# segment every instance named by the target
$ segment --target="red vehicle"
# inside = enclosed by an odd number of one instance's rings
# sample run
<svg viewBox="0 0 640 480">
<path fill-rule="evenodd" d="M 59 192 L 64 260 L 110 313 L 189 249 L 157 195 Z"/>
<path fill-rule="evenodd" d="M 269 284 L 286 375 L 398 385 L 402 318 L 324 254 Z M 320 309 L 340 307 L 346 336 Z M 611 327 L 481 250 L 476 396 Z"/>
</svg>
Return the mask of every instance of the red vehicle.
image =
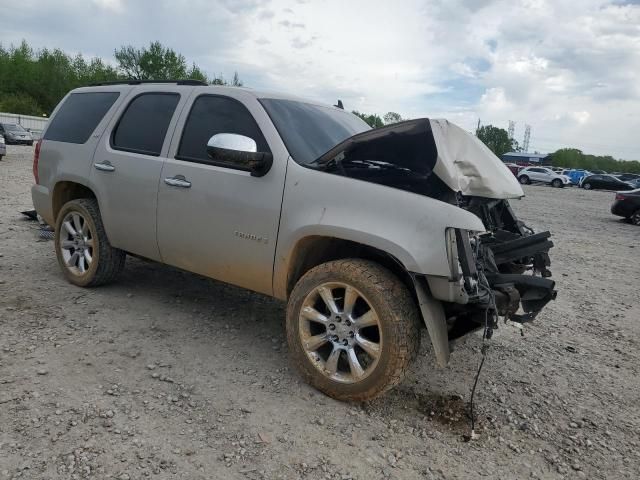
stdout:
<svg viewBox="0 0 640 480">
<path fill-rule="evenodd" d="M 505 164 L 513 174 L 513 175 L 517 177 L 519 171 L 522 167 L 516 164 L 512 163 L 505 163 Z"/>
</svg>

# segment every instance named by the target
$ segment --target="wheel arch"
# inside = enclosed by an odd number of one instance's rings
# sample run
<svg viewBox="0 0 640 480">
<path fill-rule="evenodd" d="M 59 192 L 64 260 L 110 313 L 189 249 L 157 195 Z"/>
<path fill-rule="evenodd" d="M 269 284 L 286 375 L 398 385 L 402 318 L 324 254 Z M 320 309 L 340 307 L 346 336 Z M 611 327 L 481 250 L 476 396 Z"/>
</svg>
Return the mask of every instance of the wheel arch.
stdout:
<svg viewBox="0 0 640 480">
<path fill-rule="evenodd" d="M 91 188 L 81 183 L 73 181 L 60 181 L 55 184 L 52 195 L 52 206 L 53 222 L 57 219 L 58 214 L 62 208 L 64 204 L 72 200 L 83 198 L 92 198 L 98 201 L 97 197 Z"/>
<path fill-rule="evenodd" d="M 402 262 L 392 254 L 373 246 L 350 240 L 330 236 L 314 235 L 301 238 L 293 248 L 289 258 L 288 267 L 286 273 L 286 298 L 288 298 L 295 285 L 304 274 L 313 268 L 325 262 L 348 258 L 359 258 L 373 261 L 388 269 L 406 285 L 413 297 L 417 300 L 415 288 L 411 275 Z"/>
</svg>

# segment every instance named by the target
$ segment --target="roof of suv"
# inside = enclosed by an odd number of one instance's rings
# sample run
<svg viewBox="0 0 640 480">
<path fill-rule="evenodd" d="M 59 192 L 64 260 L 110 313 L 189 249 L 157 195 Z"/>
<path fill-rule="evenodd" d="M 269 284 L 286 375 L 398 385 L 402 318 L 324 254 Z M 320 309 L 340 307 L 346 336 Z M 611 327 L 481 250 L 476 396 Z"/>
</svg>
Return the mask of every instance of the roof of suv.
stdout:
<svg viewBox="0 0 640 480">
<path fill-rule="evenodd" d="M 128 81 L 124 81 L 108 82 L 82 87 L 72 90 L 72 92 L 79 93 L 93 91 L 121 91 L 137 90 L 141 92 L 149 90 L 157 91 L 158 87 L 167 86 L 177 86 L 187 89 L 197 89 L 205 92 L 210 91 L 211 93 L 226 94 L 240 91 L 257 99 L 266 98 L 273 99 L 297 101 L 314 105 L 331 108 L 341 111 L 346 111 L 335 106 L 313 100 L 292 95 L 269 91 L 257 90 L 246 87 L 209 85 L 199 81 L 178 80 L 172 81 Z"/>
</svg>

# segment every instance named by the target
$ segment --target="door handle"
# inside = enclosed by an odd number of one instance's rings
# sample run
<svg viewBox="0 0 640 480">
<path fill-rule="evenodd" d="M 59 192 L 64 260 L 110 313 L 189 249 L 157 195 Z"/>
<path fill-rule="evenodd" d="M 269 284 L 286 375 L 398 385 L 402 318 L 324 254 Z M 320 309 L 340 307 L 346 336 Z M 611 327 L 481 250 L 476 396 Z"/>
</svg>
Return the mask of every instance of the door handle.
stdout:
<svg viewBox="0 0 640 480">
<path fill-rule="evenodd" d="M 164 179 L 164 181 L 167 185 L 184 188 L 190 188 L 191 186 L 191 182 L 187 181 L 184 176 L 180 175 L 176 175 L 175 177 L 168 177 Z"/>
<path fill-rule="evenodd" d="M 104 161 L 100 163 L 94 163 L 94 167 L 98 170 L 102 171 L 109 172 L 115 171 L 115 167 L 108 161 Z"/>
</svg>

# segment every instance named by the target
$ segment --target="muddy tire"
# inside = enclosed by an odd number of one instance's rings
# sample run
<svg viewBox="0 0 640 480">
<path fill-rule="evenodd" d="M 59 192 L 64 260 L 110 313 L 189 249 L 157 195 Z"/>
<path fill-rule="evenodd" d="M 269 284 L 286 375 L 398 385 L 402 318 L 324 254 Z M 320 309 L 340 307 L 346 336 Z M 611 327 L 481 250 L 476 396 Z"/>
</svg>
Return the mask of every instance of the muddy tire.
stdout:
<svg viewBox="0 0 640 480">
<path fill-rule="evenodd" d="M 554 188 L 559 188 L 563 187 L 563 184 L 561 180 L 559 179 L 554 179 L 551 184 Z"/>
<path fill-rule="evenodd" d="M 109 242 L 104 229 L 97 201 L 93 199 L 77 199 L 68 202 L 61 209 L 58 215 L 55 228 L 55 249 L 59 264 L 67 280 L 72 284 L 83 287 L 94 287 L 112 282 L 124 267 L 126 255 L 124 251 L 112 247 Z"/>
<path fill-rule="evenodd" d="M 527 175 L 523 175 L 518 178 L 518 179 L 521 184 L 529 184 L 531 183 L 530 179 Z"/>
<path fill-rule="evenodd" d="M 345 259 L 322 264 L 310 270 L 299 280 L 289 298 L 286 323 L 287 337 L 291 359 L 307 382 L 330 397 L 345 401 L 363 401 L 377 397 L 400 382 L 412 360 L 417 356 L 420 342 L 420 320 L 416 304 L 406 286 L 392 273 L 374 262 L 358 259 Z"/>
</svg>

